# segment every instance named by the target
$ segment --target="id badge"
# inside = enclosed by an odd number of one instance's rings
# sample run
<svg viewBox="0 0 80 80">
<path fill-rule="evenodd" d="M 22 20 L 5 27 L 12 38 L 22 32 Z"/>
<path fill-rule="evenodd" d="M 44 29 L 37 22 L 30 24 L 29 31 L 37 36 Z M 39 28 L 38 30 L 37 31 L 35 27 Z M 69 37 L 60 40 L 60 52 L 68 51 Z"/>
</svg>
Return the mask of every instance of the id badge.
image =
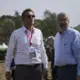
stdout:
<svg viewBox="0 0 80 80">
<path fill-rule="evenodd" d="M 30 59 L 36 58 L 36 52 L 35 51 L 33 52 L 28 53 L 30 54 Z"/>
<path fill-rule="evenodd" d="M 29 53 L 30 59 L 36 58 L 36 53 L 34 47 L 31 46 L 29 50 Z"/>
</svg>

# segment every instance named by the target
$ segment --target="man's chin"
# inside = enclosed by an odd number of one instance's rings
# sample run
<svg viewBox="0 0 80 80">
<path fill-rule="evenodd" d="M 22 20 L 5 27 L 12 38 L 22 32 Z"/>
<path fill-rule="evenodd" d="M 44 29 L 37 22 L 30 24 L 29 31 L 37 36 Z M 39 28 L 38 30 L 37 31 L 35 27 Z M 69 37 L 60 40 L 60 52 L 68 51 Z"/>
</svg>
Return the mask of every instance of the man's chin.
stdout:
<svg viewBox="0 0 80 80">
<path fill-rule="evenodd" d="M 61 33 L 63 33 L 65 30 L 65 28 L 62 28 L 58 31 Z"/>
</svg>

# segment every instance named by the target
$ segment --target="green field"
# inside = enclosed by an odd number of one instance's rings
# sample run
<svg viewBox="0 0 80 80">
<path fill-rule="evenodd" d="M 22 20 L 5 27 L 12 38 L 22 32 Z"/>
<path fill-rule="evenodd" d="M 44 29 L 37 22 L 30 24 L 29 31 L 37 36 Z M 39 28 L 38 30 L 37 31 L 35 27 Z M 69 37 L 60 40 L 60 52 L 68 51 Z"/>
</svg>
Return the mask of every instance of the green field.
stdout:
<svg viewBox="0 0 80 80">
<path fill-rule="evenodd" d="M 5 77 L 5 72 L 4 61 L 0 61 L 0 80 L 6 80 Z M 49 63 L 48 76 L 49 80 L 51 80 L 51 72 L 50 65 L 50 61 Z"/>
</svg>

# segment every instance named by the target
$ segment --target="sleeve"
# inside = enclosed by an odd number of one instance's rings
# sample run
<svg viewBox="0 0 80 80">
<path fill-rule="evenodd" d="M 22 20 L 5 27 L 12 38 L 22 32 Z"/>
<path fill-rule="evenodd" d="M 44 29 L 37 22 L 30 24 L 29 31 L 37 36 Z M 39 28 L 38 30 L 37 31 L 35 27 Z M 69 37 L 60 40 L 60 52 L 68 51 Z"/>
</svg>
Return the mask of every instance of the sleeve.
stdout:
<svg viewBox="0 0 80 80">
<path fill-rule="evenodd" d="M 75 58 L 77 62 L 77 75 L 80 75 L 80 33 L 77 33 L 74 38 L 72 44 L 72 50 L 74 54 Z"/>
<path fill-rule="evenodd" d="M 10 37 L 10 38 L 9 42 L 8 47 L 5 58 L 5 67 L 6 71 L 10 71 L 10 67 L 12 60 L 13 55 L 14 56 L 15 49 L 16 45 L 15 47 L 16 43 L 14 33 L 12 33 Z"/>
<path fill-rule="evenodd" d="M 42 32 L 41 34 L 41 52 L 42 56 L 41 54 L 42 59 L 43 67 L 47 69 L 48 67 L 48 59 L 44 45 L 43 38 Z"/>
</svg>

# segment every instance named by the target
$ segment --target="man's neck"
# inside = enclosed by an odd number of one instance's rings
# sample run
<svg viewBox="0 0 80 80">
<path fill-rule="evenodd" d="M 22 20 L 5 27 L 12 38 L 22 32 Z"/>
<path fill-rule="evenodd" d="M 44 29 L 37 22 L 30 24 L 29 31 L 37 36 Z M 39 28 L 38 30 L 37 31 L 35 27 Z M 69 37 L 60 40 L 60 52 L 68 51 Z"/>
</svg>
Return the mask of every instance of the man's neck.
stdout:
<svg viewBox="0 0 80 80">
<path fill-rule="evenodd" d="M 30 31 L 34 30 L 33 29 L 33 25 L 29 26 L 26 26 L 24 27 Z"/>
<path fill-rule="evenodd" d="M 59 31 L 60 34 L 62 34 L 68 29 L 66 28 L 63 30 Z"/>
<path fill-rule="evenodd" d="M 59 30 L 60 35 L 61 34 L 65 32 L 63 30 Z"/>
<path fill-rule="evenodd" d="M 59 31 L 60 34 L 64 33 L 60 31 Z"/>
</svg>

